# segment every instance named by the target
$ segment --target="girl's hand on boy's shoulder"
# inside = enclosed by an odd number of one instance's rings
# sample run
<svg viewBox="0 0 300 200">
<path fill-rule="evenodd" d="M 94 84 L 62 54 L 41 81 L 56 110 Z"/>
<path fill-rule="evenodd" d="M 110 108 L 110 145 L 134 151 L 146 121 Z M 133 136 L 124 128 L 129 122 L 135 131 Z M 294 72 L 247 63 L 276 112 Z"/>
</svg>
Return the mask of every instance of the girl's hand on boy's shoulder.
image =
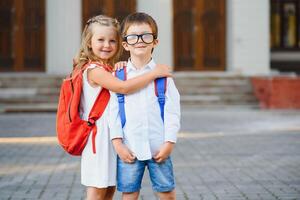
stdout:
<svg viewBox="0 0 300 200">
<path fill-rule="evenodd" d="M 120 61 L 116 63 L 115 63 L 114 67 L 114 71 L 117 71 L 123 69 L 126 65 L 127 67 L 127 61 Z"/>
<path fill-rule="evenodd" d="M 153 71 L 155 72 L 157 77 L 172 77 L 171 68 L 170 66 L 165 65 L 161 64 L 157 64 Z"/>
<path fill-rule="evenodd" d="M 161 147 L 159 151 L 153 158 L 157 163 L 160 163 L 167 159 L 168 157 L 171 153 L 173 149 L 174 145 L 174 143 L 170 142 L 165 142 Z"/>
</svg>

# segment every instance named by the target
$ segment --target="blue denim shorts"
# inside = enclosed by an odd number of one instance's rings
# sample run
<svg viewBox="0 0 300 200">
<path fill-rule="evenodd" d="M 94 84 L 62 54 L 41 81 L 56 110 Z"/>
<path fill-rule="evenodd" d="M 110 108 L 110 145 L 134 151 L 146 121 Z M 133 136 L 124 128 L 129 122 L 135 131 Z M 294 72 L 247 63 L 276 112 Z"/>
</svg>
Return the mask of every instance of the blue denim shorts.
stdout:
<svg viewBox="0 0 300 200">
<path fill-rule="evenodd" d="M 143 176 L 146 166 L 147 166 L 149 173 L 152 185 L 153 190 L 156 192 L 167 192 L 172 191 L 175 187 L 172 162 L 169 156 L 163 163 L 158 163 L 153 159 L 142 161 L 137 160 L 133 163 L 124 163 L 118 156 L 117 163 L 117 190 L 121 192 L 131 193 L 132 192 L 136 192 L 140 190 Z"/>
</svg>

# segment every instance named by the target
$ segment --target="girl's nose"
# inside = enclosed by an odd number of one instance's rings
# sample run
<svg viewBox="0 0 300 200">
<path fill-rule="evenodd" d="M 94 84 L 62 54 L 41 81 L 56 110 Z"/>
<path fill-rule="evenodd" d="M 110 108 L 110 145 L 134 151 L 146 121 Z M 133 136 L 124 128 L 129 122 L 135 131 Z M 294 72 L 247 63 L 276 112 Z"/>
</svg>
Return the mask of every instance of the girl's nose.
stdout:
<svg viewBox="0 0 300 200">
<path fill-rule="evenodd" d="M 104 43 L 104 47 L 109 47 L 110 45 L 109 41 L 105 41 Z"/>
</svg>

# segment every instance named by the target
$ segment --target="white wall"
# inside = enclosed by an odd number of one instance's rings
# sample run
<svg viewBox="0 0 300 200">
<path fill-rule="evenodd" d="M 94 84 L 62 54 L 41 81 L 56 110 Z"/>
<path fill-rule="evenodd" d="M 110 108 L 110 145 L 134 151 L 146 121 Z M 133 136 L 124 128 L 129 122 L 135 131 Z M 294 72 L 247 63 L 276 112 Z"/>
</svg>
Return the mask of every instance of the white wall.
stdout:
<svg viewBox="0 0 300 200">
<path fill-rule="evenodd" d="M 51 74 L 67 74 L 71 72 L 72 66 L 72 60 L 79 48 L 81 33 L 81 0 L 46 0 L 46 73 Z"/>
<path fill-rule="evenodd" d="M 153 56 L 156 62 L 169 65 L 169 66 L 173 66 L 173 16 L 172 11 L 173 9 L 172 4 L 172 0 L 161 0 L 157 1 L 157 0 L 153 1 L 147 0 L 137 0 L 137 12 L 144 12 L 152 16 L 156 22 L 158 26 L 158 33 L 159 45 L 155 48 Z"/>
<path fill-rule="evenodd" d="M 269 0 L 227 0 L 227 46 L 226 50 L 227 54 L 227 71 L 241 72 L 241 73 L 250 75 L 257 74 L 268 74 L 270 71 L 270 56 L 269 33 Z"/>
</svg>

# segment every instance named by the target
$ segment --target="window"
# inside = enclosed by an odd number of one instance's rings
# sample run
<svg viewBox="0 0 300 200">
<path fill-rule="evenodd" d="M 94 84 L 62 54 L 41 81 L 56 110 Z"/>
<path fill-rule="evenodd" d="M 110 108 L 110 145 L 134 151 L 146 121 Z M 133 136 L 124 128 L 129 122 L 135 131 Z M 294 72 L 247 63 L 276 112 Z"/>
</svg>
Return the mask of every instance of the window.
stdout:
<svg viewBox="0 0 300 200">
<path fill-rule="evenodd" d="M 286 1 L 278 0 L 271 0 L 271 47 L 272 51 L 280 50 L 278 51 L 293 50 L 300 51 L 300 35 L 299 24 L 300 26 L 299 10 L 300 0 L 284 0 Z"/>
</svg>

